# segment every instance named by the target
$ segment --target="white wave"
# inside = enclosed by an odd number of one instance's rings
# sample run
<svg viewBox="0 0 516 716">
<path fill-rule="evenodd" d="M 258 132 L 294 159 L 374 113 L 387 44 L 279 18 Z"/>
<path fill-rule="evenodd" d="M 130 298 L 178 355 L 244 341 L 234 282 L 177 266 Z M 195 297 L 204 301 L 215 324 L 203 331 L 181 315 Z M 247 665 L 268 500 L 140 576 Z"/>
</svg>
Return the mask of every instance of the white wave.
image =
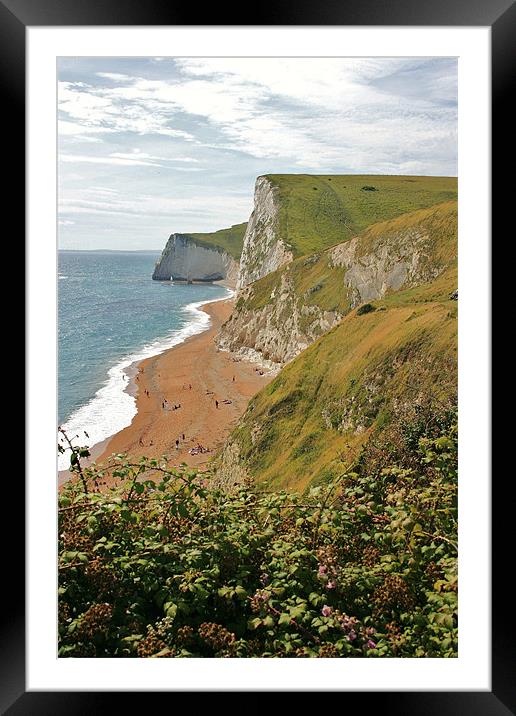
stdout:
<svg viewBox="0 0 516 716">
<path fill-rule="evenodd" d="M 91 447 L 129 426 L 137 412 L 135 398 L 126 391 L 129 383 L 127 369 L 134 364 L 152 356 L 157 355 L 185 341 L 191 336 L 201 333 L 210 327 L 211 320 L 208 314 L 200 310 L 200 306 L 232 297 L 235 293 L 226 288 L 228 295 L 221 298 L 203 300 L 186 305 L 182 310 L 191 316 L 191 320 L 184 326 L 171 332 L 167 337 L 157 339 L 145 345 L 139 350 L 123 358 L 108 371 L 108 377 L 106 382 L 89 402 L 75 411 L 62 426 L 72 441 L 75 436 L 79 436 L 75 443 L 87 444 Z M 67 469 L 70 463 L 70 450 L 66 449 L 58 458 L 58 470 Z M 83 435 L 85 430 L 88 434 L 88 439 Z"/>
<path fill-rule="evenodd" d="M 62 275 L 59 274 L 58 277 L 59 280 L 66 279 L 68 278 L 68 276 Z"/>
</svg>

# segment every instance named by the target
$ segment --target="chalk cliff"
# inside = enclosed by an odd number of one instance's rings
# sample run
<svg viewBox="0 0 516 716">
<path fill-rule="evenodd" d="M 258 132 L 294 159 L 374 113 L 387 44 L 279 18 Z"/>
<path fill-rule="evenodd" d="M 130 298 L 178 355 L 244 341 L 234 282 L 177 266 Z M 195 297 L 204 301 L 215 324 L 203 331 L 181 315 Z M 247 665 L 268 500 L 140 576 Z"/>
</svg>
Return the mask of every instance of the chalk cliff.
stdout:
<svg viewBox="0 0 516 716">
<path fill-rule="evenodd" d="M 238 277 L 239 265 L 236 259 L 220 247 L 200 243 L 189 235 L 176 233 L 171 235 L 156 265 L 152 278 L 156 280 L 207 281 L 226 280 L 230 285 L 235 285 Z"/>
<path fill-rule="evenodd" d="M 267 275 L 292 260 L 293 254 L 279 234 L 279 219 L 280 203 L 278 189 L 267 176 L 257 177 L 255 186 L 254 203 L 254 208 L 249 220 L 244 238 L 242 253 L 240 263 L 240 272 L 237 287 L 241 288 Z"/>
</svg>

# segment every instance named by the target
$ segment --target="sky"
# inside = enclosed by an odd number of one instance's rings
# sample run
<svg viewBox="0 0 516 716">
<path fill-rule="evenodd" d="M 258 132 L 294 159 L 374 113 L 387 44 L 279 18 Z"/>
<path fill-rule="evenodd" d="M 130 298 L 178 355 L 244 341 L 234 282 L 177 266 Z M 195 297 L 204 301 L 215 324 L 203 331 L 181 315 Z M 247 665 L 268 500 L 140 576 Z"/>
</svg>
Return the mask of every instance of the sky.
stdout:
<svg viewBox="0 0 516 716">
<path fill-rule="evenodd" d="M 171 233 L 215 231 L 247 220 L 252 209 L 255 178 L 266 173 L 457 175 L 457 60 L 448 58 L 254 58 L 82 57 L 58 59 L 58 245 L 64 249 L 161 250 Z"/>
</svg>

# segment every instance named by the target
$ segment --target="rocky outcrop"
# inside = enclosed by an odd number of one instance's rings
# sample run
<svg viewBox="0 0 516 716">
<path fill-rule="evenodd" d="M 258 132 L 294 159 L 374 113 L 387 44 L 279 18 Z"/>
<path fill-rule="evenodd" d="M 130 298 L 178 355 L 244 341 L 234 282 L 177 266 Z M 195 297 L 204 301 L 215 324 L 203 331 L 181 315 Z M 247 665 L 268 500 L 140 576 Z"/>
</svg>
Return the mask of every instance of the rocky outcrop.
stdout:
<svg viewBox="0 0 516 716">
<path fill-rule="evenodd" d="M 350 291 L 350 307 L 353 308 L 362 303 L 382 298 L 389 291 L 395 291 L 424 283 L 437 277 L 444 267 L 436 263 L 431 238 L 427 232 L 418 228 L 378 236 L 372 251 L 364 252 L 363 241 L 358 237 L 337 246 L 329 252 L 333 266 L 347 268 L 343 281 Z"/>
<path fill-rule="evenodd" d="M 200 243 L 188 235 L 182 234 L 172 234 L 165 247 L 160 258 L 156 264 L 152 278 L 156 280 L 199 281 L 208 281 L 225 280 L 231 285 L 235 285 L 238 279 L 239 267 L 238 262 L 228 253 L 219 248 Z"/>
<path fill-rule="evenodd" d="M 240 264 L 240 273 L 237 288 L 242 288 L 270 273 L 292 260 L 293 254 L 279 234 L 279 200 L 276 189 L 268 177 L 263 176 L 257 178 L 255 186 L 254 203 L 254 208 L 248 223 L 245 235 Z"/>
<path fill-rule="evenodd" d="M 217 343 L 220 349 L 232 352 L 235 356 L 260 362 L 267 369 L 278 370 L 281 365 L 291 360 L 321 335 L 329 330 L 340 321 L 342 315 L 335 311 L 325 311 L 317 306 L 304 304 L 297 294 L 287 271 L 280 276 L 280 284 L 273 292 L 270 302 L 259 310 L 248 310 L 242 309 L 247 299 L 252 296 L 253 288 L 249 286 L 241 291 L 235 309 L 217 337 Z"/>
</svg>

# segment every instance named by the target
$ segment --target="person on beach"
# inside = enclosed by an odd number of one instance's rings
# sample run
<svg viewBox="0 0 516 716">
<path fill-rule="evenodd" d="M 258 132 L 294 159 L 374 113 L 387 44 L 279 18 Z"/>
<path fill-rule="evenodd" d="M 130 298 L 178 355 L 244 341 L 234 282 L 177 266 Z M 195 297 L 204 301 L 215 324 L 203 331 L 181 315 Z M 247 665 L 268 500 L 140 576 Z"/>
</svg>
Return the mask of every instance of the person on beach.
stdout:
<svg viewBox="0 0 516 716">
<path fill-rule="evenodd" d="M 215 399 L 216 409 L 218 409 L 219 405 L 219 403 L 217 399 L 216 401 Z"/>
<path fill-rule="evenodd" d="M 185 441 L 185 434 L 182 434 L 182 440 Z"/>
<path fill-rule="evenodd" d="M 235 377 L 233 374 L 232 382 L 235 382 Z"/>
<path fill-rule="evenodd" d="M 176 449 L 179 449 L 179 439 L 176 439 L 175 444 L 176 442 Z"/>
</svg>

